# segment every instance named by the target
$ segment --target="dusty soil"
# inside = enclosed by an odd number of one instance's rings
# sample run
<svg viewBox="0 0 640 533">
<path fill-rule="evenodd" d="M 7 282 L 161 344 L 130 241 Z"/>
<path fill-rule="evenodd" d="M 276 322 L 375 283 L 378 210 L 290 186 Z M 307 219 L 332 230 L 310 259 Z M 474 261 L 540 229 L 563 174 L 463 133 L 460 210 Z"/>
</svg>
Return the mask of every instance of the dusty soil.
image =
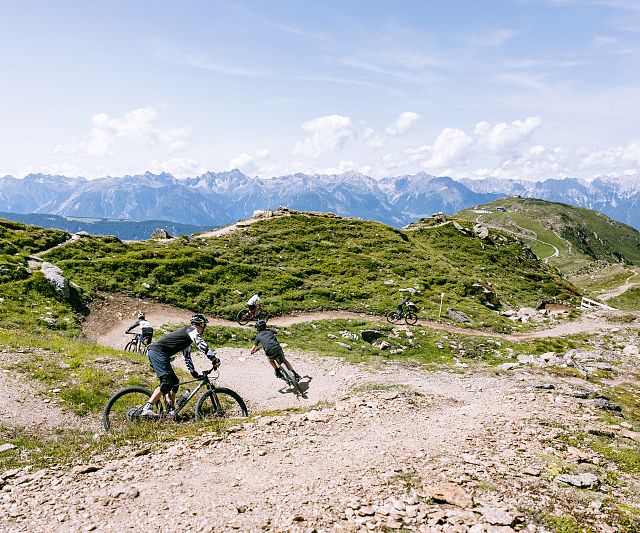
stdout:
<svg viewBox="0 0 640 533">
<path fill-rule="evenodd" d="M 405 530 L 466 532 L 547 531 L 532 511 L 538 509 L 586 520 L 598 531 L 612 531 L 602 501 L 612 493 L 627 505 L 640 506 L 638 480 L 619 474 L 619 486 L 606 485 L 607 469 L 616 467 L 601 457 L 584 452 L 579 462 L 559 439 L 558 420 L 568 427 L 615 431 L 601 424 L 591 402 L 598 387 L 581 379 L 546 374 L 535 368 L 500 374 L 485 372 L 426 372 L 394 363 L 375 368 L 297 353 L 288 354 L 300 373 L 311 377 L 307 401 L 283 391 L 263 355 L 249 356 L 246 349 L 219 349 L 223 363 L 220 383 L 240 392 L 252 411 L 301 407 L 313 410 L 302 413 L 257 417 L 223 435 L 205 434 L 198 438 L 140 448 L 135 442 L 121 450 L 119 458 L 95 457 L 90 466 L 13 473 L 0 483 L 0 529 L 14 531 L 362 531 Z M 190 312 L 151 302 L 114 296 L 95 306 L 85 325 L 86 335 L 100 343 L 119 348 L 127 341 L 123 333 L 141 309 L 153 324 L 186 323 Z M 593 490 L 578 489 L 554 480 L 558 463 L 575 464 L 575 469 L 598 476 Z M 525 336 L 548 336 L 612 327 L 594 314 L 587 321 Z M 274 319 L 276 325 L 288 325 L 296 321 L 345 316 L 341 313 L 321 313 Z M 449 331 L 461 330 L 453 325 L 438 324 Z M 586 391 L 580 399 L 570 391 Z"/>
</svg>

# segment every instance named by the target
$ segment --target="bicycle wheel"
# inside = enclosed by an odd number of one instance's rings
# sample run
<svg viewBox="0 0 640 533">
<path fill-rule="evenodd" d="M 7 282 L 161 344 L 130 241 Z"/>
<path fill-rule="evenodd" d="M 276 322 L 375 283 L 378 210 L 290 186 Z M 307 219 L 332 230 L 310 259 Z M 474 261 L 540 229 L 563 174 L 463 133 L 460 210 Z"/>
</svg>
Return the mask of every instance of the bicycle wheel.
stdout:
<svg viewBox="0 0 640 533">
<path fill-rule="evenodd" d="M 400 319 L 399 313 L 396 311 L 390 311 L 386 316 L 387 321 L 392 324 L 393 324 L 397 323 Z"/>
<path fill-rule="evenodd" d="M 297 396 L 301 396 L 306 398 L 305 393 L 293 374 L 286 366 L 280 366 L 280 371 L 283 375 L 288 384 L 293 388 Z"/>
<path fill-rule="evenodd" d="M 249 414 L 243 400 L 235 391 L 225 388 L 216 388 L 205 393 L 198 399 L 195 411 L 195 419 L 199 421 L 202 420 L 211 420 L 225 418 L 244 418 Z"/>
<path fill-rule="evenodd" d="M 415 325 L 418 319 L 418 315 L 412 312 L 407 312 L 404 318 L 406 323 L 410 325 Z"/>
<path fill-rule="evenodd" d="M 250 311 L 245 309 L 240 311 L 239 311 L 236 316 L 236 321 L 241 325 L 245 325 L 249 322 L 250 318 Z"/>
<path fill-rule="evenodd" d="M 152 395 L 151 391 L 141 386 L 134 386 L 122 390 L 118 392 L 110 398 L 105 407 L 103 413 L 103 426 L 106 431 L 121 431 L 133 424 L 151 421 L 155 419 L 141 419 L 139 415 L 144 405 Z M 163 416 L 164 409 L 161 401 L 158 401 L 155 408 L 157 414 Z"/>
<path fill-rule="evenodd" d="M 270 318 L 270 314 L 269 312 L 265 310 L 261 310 L 258 314 L 257 313 L 256 320 L 261 320 L 259 319 L 266 321 Z"/>
<path fill-rule="evenodd" d="M 132 352 L 136 351 L 136 344 L 135 339 L 131 339 L 126 345 L 124 349 L 124 351 L 127 351 Z"/>
</svg>

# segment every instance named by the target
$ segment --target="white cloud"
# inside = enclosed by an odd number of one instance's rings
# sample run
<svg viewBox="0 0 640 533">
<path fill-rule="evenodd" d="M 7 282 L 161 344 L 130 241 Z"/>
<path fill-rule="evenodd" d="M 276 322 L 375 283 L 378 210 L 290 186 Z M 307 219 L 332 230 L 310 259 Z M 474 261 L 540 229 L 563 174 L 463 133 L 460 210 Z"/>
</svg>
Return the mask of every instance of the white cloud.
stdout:
<svg viewBox="0 0 640 533">
<path fill-rule="evenodd" d="M 605 149 L 597 150 L 588 154 L 582 159 L 581 163 L 583 167 L 621 167 L 630 164 L 640 164 L 640 141 L 635 141 L 625 146 L 621 146 Z"/>
<path fill-rule="evenodd" d="M 167 172 L 178 178 L 193 177 L 203 173 L 207 170 L 195 160 L 187 157 L 181 157 L 159 162 L 155 160 L 152 162 L 150 168 L 151 172 L 156 173 Z"/>
<path fill-rule="evenodd" d="M 457 163 L 461 163 L 465 161 L 469 154 L 469 149 L 474 140 L 463 131 L 455 128 L 445 128 L 439 135 L 431 149 L 431 155 L 429 159 L 422 164 L 423 168 L 428 169 L 434 169 L 446 167 Z"/>
<path fill-rule="evenodd" d="M 337 115 L 329 115 L 316 118 L 305 123 L 300 127 L 310 134 L 308 138 L 295 144 L 292 154 L 313 157 L 318 157 L 323 154 L 332 151 L 342 149 L 346 143 L 354 138 L 356 133 L 352 126 L 350 118 L 345 116 Z"/>
<path fill-rule="evenodd" d="M 419 114 L 414 112 L 403 112 L 392 124 L 387 127 L 385 131 L 388 135 L 393 136 L 397 136 L 405 134 L 411 127 L 415 122 L 421 118 Z"/>
<path fill-rule="evenodd" d="M 150 106 L 143 108 L 139 108 L 126 114 L 122 117 L 111 117 L 105 113 L 98 113 L 91 118 L 92 128 L 86 140 L 79 141 L 75 140 L 65 145 L 60 145 L 55 148 L 54 153 L 85 153 L 89 155 L 102 157 L 110 155 L 112 147 L 119 140 L 147 144 L 158 144 L 167 146 L 171 150 L 184 147 L 191 132 L 190 127 L 174 128 L 159 128 L 154 125 L 160 115 L 157 110 Z"/>
<path fill-rule="evenodd" d="M 363 138 L 366 145 L 376 149 L 380 148 L 384 146 L 385 142 L 380 136 L 376 135 L 374 129 L 366 128 L 363 133 Z"/>
<path fill-rule="evenodd" d="M 484 121 L 477 123 L 475 127 L 475 132 L 478 137 L 479 142 L 490 149 L 493 153 L 500 153 L 511 149 L 527 140 L 532 132 L 539 127 L 542 121 L 539 117 L 529 117 L 523 121 L 517 120 L 510 123 L 499 123 L 492 127 L 488 122 Z"/>
<path fill-rule="evenodd" d="M 229 163 L 228 168 L 230 169 L 237 169 L 247 174 L 255 174 L 266 170 L 265 165 L 270 163 L 271 155 L 268 149 L 259 149 L 252 155 L 247 153 L 243 153 L 232 159 Z"/>
</svg>

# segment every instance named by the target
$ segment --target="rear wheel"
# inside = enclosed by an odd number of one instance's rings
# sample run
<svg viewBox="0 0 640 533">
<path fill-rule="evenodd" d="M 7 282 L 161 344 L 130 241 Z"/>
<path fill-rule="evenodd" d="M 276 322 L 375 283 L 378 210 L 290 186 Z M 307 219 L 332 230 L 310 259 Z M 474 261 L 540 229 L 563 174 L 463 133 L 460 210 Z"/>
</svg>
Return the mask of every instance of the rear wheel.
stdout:
<svg viewBox="0 0 640 533">
<path fill-rule="evenodd" d="M 246 309 L 242 309 L 244 310 L 239 311 L 236 316 L 236 321 L 241 325 L 245 325 L 249 322 L 250 318 L 250 311 Z"/>
<path fill-rule="evenodd" d="M 400 319 L 399 313 L 396 311 L 390 311 L 386 316 L 388 322 L 392 324 L 393 324 L 397 323 Z"/>
<path fill-rule="evenodd" d="M 135 386 L 120 391 L 110 398 L 105 407 L 103 413 L 103 426 L 105 430 L 114 432 L 121 431 L 134 424 L 139 424 L 155 420 L 157 418 L 141 418 L 140 413 L 144 405 L 152 395 L 151 391 L 143 387 Z M 158 401 L 155 407 L 155 412 L 159 415 L 158 419 L 162 418 L 163 410 L 162 402 Z"/>
<path fill-rule="evenodd" d="M 214 391 L 210 390 L 203 394 L 198 400 L 195 411 L 195 416 L 196 420 L 212 420 L 225 418 L 229 419 L 234 418 L 242 418 L 247 417 L 248 413 L 246 406 L 243 400 L 235 391 L 225 388 L 216 388 Z"/>
<path fill-rule="evenodd" d="M 418 319 L 417 314 L 416 314 L 412 312 L 407 312 L 405 315 L 405 322 L 410 325 L 415 325 Z"/>
</svg>

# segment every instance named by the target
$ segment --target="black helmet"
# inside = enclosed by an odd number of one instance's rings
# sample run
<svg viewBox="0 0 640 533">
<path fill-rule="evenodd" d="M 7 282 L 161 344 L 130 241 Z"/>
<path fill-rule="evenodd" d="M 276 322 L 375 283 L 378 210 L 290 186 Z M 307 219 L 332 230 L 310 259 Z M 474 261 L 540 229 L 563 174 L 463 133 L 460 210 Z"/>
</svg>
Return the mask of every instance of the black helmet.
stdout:
<svg viewBox="0 0 640 533">
<path fill-rule="evenodd" d="M 194 325 L 206 325 L 208 322 L 207 318 L 202 314 L 194 314 L 191 318 L 190 323 Z"/>
<path fill-rule="evenodd" d="M 145 319 L 145 314 L 142 312 L 141 311 L 138 315 L 138 319 L 140 320 Z"/>
<path fill-rule="evenodd" d="M 261 319 L 259 319 L 258 321 L 257 319 L 255 326 L 257 331 L 262 331 L 266 330 L 267 326 L 267 322 L 265 320 Z"/>
</svg>

